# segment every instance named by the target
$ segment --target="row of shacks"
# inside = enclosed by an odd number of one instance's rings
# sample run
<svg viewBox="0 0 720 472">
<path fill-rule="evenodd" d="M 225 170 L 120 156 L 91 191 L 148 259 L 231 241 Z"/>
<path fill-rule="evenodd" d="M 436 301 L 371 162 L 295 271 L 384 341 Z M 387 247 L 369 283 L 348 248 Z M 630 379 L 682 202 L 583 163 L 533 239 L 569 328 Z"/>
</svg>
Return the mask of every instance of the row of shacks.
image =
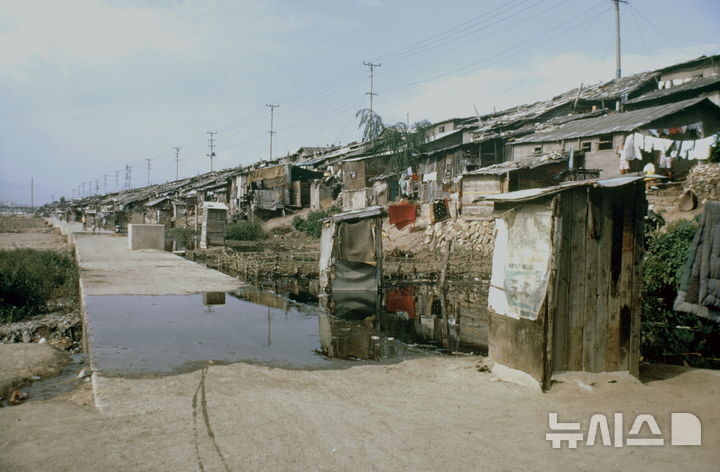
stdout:
<svg viewBox="0 0 720 472">
<path fill-rule="evenodd" d="M 452 209 L 451 214 L 490 216 L 493 205 L 486 195 L 553 185 L 590 178 L 613 178 L 620 174 L 618 151 L 632 134 L 653 143 L 633 163 L 633 170 L 639 170 L 648 162 L 658 163 L 667 151 L 664 143 L 682 142 L 688 152 L 671 161 L 673 175 L 680 175 L 699 159 L 708 158 L 694 148 L 702 148 L 720 130 L 720 56 L 704 57 L 655 71 L 634 75 L 597 85 L 579 87 L 548 100 L 479 116 L 449 119 L 435 124 L 429 129 L 429 138 L 408 168 L 400 171 L 389 167 L 387 153 L 373 151 L 369 143 L 353 143 L 343 146 L 305 147 L 286 157 L 163 184 L 74 200 L 73 205 L 79 220 L 81 212 L 102 216 L 103 225 L 122 229 L 129 223 L 152 223 L 175 227 L 194 227 L 199 231 L 201 223 L 212 212 L 219 214 L 214 218 L 229 222 L 262 214 L 283 214 L 308 207 L 317 211 L 339 203 L 343 210 L 354 210 L 376 205 L 386 205 L 406 197 L 418 203 L 420 218 L 433 219 L 433 205 L 441 201 Z"/>
</svg>

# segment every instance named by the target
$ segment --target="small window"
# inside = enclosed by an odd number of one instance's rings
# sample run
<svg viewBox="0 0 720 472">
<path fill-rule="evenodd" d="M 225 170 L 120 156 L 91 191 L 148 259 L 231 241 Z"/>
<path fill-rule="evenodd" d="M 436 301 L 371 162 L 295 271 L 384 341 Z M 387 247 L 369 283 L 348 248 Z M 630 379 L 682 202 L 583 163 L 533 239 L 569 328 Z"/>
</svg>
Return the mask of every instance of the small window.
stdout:
<svg viewBox="0 0 720 472">
<path fill-rule="evenodd" d="M 592 143 L 590 142 L 583 142 L 581 146 L 581 150 L 584 152 L 591 152 L 592 148 Z"/>
<path fill-rule="evenodd" d="M 598 146 L 598 150 L 606 150 L 613 149 L 613 135 L 603 135 L 605 136 L 600 136 Z"/>
<path fill-rule="evenodd" d="M 445 132 L 445 126 L 443 125 L 438 127 L 438 132 L 441 133 Z"/>
<path fill-rule="evenodd" d="M 542 152 L 542 146 L 536 146 L 534 149 L 534 154 L 541 154 Z"/>
</svg>

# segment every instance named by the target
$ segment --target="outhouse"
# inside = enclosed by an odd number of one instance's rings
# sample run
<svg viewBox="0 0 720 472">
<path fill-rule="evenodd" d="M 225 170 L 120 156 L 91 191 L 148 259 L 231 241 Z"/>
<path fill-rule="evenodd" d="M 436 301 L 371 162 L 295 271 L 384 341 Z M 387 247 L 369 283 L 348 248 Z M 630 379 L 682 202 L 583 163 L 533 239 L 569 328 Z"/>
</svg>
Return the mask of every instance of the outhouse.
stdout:
<svg viewBox="0 0 720 472">
<path fill-rule="evenodd" d="M 529 189 L 489 196 L 495 205 L 496 234 L 489 294 L 489 356 L 498 364 L 532 382 L 537 382 L 542 389 L 548 389 L 553 373 L 565 371 L 601 372 L 612 371 L 628 371 L 637 377 L 639 372 L 641 259 L 643 254 L 643 222 L 647 207 L 643 176 L 630 176 L 612 179 L 569 182 L 548 188 Z"/>
<path fill-rule="evenodd" d="M 201 230 L 200 247 L 205 249 L 212 245 L 223 245 L 225 240 L 225 227 L 227 219 L 228 208 L 224 203 L 205 201 L 203 204 L 202 226 Z"/>
<path fill-rule="evenodd" d="M 351 211 L 334 215 L 324 220 L 321 236 L 319 278 L 321 292 L 328 293 L 339 291 L 379 291 L 382 275 L 382 218 L 384 214 L 382 207 L 374 206 L 363 209 Z"/>
</svg>

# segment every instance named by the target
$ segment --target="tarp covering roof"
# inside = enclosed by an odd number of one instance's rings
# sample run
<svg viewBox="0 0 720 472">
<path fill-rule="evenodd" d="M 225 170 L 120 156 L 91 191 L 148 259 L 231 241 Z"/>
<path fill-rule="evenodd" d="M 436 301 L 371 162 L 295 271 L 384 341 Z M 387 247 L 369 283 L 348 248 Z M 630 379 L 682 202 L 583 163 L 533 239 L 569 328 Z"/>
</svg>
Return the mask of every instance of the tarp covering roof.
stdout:
<svg viewBox="0 0 720 472">
<path fill-rule="evenodd" d="M 650 124 L 653 122 L 694 106 L 704 101 L 717 107 L 706 98 L 695 98 L 670 104 L 613 114 L 601 117 L 575 121 L 564 124 L 551 131 L 537 133 L 516 139 L 513 144 L 549 142 L 624 132 L 631 132 Z"/>
</svg>

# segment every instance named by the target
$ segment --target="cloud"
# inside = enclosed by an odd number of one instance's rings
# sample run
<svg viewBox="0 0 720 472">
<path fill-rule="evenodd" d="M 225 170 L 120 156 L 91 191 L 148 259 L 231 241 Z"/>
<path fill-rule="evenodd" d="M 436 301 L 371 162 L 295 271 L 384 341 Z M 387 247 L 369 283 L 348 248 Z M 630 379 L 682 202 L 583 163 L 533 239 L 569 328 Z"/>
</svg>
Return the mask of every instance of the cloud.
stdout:
<svg viewBox="0 0 720 472">
<path fill-rule="evenodd" d="M 153 52 L 176 55 L 182 54 L 191 44 L 192 37 L 178 34 L 178 20 L 169 15 L 165 9 L 116 8 L 95 0 L 43 1 L 34 0 L 19 2 L 5 2 L 0 9 L 3 19 L 0 25 L 0 43 L 4 44 L 0 52 L 0 71 L 11 72 L 18 78 L 37 73 L 47 74 L 47 66 L 53 66 L 54 72 L 67 71 L 77 65 L 111 63 L 140 52 Z"/>
</svg>

